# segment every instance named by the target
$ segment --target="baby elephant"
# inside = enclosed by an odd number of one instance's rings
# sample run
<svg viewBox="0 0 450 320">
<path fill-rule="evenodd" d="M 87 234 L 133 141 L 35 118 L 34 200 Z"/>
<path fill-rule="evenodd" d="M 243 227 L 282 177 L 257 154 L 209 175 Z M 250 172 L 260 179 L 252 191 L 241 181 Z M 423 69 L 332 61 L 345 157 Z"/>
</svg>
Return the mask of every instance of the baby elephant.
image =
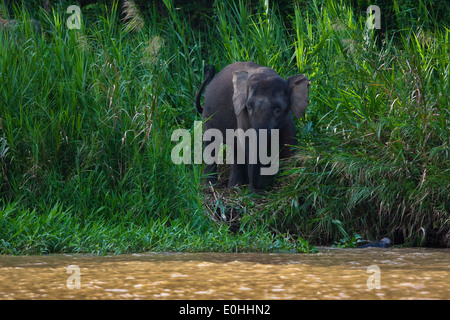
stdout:
<svg viewBox="0 0 450 320">
<path fill-rule="evenodd" d="M 237 62 L 227 66 L 213 78 L 215 71 L 214 67 L 205 68 L 205 80 L 196 96 L 196 102 L 197 110 L 203 114 L 203 130 L 205 134 L 210 128 L 221 133 L 222 141 L 209 141 L 204 137 L 206 151 L 209 144 L 223 142 L 229 147 L 231 154 L 228 159 L 227 163 L 231 163 L 231 170 L 228 187 L 232 187 L 239 184 L 249 184 L 251 190 L 258 193 L 264 189 L 278 170 L 278 164 L 273 171 L 273 162 L 268 168 L 267 153 L 271 153 L 271 160 L 278 162 L 278 158 L 287 158 L 292 154 L 289 145 L 297 145 L 296 132 L 292 114 L 299 118 L 303 115 L 308 104 L 308 91 L 310 80 L 304 75 L 295 75 L 285 80 L 272 69 L 267 67 L 263 67 L 252 62 Z M 209 182 L 216 183 L 217 177 L 216 172 L 218 160 L 217 152 L 204 170 Z M 204 108 L 200 107 L 200 97 L 204 88 L 209 82 L 204 97 Z"/>
</svg>

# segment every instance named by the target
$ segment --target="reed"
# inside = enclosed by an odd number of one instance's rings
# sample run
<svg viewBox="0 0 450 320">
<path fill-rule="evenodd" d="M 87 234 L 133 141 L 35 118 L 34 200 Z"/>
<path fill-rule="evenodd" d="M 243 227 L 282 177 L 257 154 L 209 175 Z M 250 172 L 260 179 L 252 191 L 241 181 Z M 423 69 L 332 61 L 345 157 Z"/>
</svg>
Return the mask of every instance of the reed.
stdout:
<svg viewBox="0 0 450 320">
<path fill-rule="evenodd" d="M 365 17 L 344 1 L 336 2 L 314 0 L 308 5 L 286 6 L 283 10 L 271 1 L 251 5 L 244 1 L 216 2 L 212 16 L 205 17 L 205 26 L 196 26 L 169 0 L 164 0 L 164 7 L 143 14 L 131 0 L 126 6 L 94 4 L 84 9 L 81 30 L 69 30 L 65 24 L 67 16 L 63 4 L 55 6 L 51 12 L 41 10 L 32 16 L 40 22 L 44 32 L 41 36 L 25 22 L 31 18 L 27 9 L 18 7 L 12 14 L 20 22 L 17 28 L 0 34 L 0 253 L 91 252 L 101 254 L 151 250 L 178 251 L 314 251 L 310 244 L 328 244 L 359 234 L 362 238 L 375 240 L 387 236 L 409 245 L 435 245 L 441 243 L 449 229 L 450 148 L 449 73 L 448 60 L 449 29 L 421 2 L 415 10 L 395 4 L 397 29 L 380 32 L 365 28 Z M 206 198 L 201 183 L 201 165 L 174 165 L 171 161 L 171 132 L 178 128 L 193 128 L 193 121 L 199 119 L 193 104 L 195 92 L 201 84 L 203 65 L 213 63 L 218 69 L 237 60 L 250 60 L 273 68 L 286 77 L 305 72 L 312 81 L 309 108 L 305 117 L 297 121 L 299 144 L 296 156 L 285 167 L 274 189 L 264 198 L 254 198 L 243 187 L 219 197 Z M 225 217 L 232 211 L 240 216 L 238 225 L 216 218 L 221 209 Z M 413 23 L 419 17 L 426 17 L 423 24 Z M 160 18 L 161 9 L 169 19 Z M 124 9 L 126 19 L 119 18 Z"/>
</svg>

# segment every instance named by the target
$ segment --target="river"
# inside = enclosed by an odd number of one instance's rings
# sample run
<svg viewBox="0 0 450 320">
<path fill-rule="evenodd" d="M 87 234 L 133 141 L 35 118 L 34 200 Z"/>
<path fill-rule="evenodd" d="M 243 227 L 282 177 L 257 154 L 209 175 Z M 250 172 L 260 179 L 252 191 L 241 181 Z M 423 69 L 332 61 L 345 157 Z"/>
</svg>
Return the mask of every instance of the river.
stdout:
<svg viewBox="0 0 450 320">
<path fill-rule="evenodd" d="M 267 254 L 245 253 L 150 253 L 101 256 L 59 254 L 42 256 L 0 256 L 0 299 L 229 299 L 450 299 L 450 249 L 413 248 L 369 249 L 347 249 L 319 248 L 319 252 L 314 254 Z"/>
</svg>

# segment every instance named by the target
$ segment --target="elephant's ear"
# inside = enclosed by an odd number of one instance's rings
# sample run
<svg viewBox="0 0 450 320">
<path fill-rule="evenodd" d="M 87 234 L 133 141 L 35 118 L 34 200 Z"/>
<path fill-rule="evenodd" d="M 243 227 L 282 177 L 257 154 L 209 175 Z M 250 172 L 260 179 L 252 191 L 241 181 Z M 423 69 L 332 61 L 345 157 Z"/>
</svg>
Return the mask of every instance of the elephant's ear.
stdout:
<svg viewBox="0 0 450 320">
<path fill-rule="evenodd" d="M 298 118 L 302 117 L 309 103 L 308 96 L 309 90 L 309 86 L 311 82 L 303 73 L 302 75 L 298 75 L 290 77 L 287 80 L 291 90 L 291 109 L 295 116 Z"/>
<path fill-rule="evenodd" d="M 234 71 L 232 80 L 233 84 L 233 103 L 235 114 L 239 115 L 246 106 L 247 96 L 247 90 L 248 72 L 244 70 Z"/>
</svg>

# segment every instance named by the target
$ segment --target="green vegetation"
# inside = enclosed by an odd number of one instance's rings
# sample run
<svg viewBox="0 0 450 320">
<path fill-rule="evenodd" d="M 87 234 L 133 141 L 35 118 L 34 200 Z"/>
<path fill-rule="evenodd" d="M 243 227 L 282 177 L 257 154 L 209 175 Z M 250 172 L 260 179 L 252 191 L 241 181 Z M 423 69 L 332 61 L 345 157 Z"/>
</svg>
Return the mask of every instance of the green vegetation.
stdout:
<svg viewBox="0 0 450 320">
<path fill-rule="evenodd" d="M 361 236 L 357 234 L 353 235 L 355 236 L 349 237 L 345 237 L 334 243 L 332 247 L 343 248 L 353 248 L 357 247 L 357 245 L 361 240 Z"/>
<path fill-rule="evenodd" d="M 266 8 L 264 2 L 217 1 L 207 15 L 193 21 L 169 0 L 141 10 L 131 2 L 124 8 L 114 5 L 92 4 L 82 8 L 83 19 L 80 30 L 67 28 L 67 5 L 62 1 L 49 12 L 35 8 L 33 17 L 41 23 L 44 32 L 41 37 L 28 22 L 31 12 L 21 7 L 9 13 L 19 22 L 15 28 L 0 32 L 0 254 L 38 254 L 54 252 L 115 253 L 146 251 L 289 251 L 312 252 L 317 244 L 330 244 L 358 233 L 362 239 L 378 240 L 385 236 L 408 245 L 441 245 L 450 229 L 450 120 L 449 19 L 438 10 L 429 10 L 426 1 L 419 1 L 415 7 L 394 0 L 391 10 L 396 29 L 366 30 L 366 7 L 351 6 L 347 1 L 311 1 L 278 8 L 271 0 Z M 194 120 L 200 119 L 193 104 L 194 96 L 202 81 L 202 71 L 205 64 L 214 64 L 218 70 L 237 60 L 250 60 L 273 68 L 286 77 L 303 72 L 311 79 L 310 102 L 306 116 L 298 121 L 299 145 L 296 156 L 285 167 L 272 191 L 262 198 L 249 195 L 246 188 L 224 191 L 203 190 L 200 165 L 174 165 L 171 161 L 171 132 L 178 128 L 193 129 Z M 235 213 L 239 219 L 229 219 Z"/>
</svg>

